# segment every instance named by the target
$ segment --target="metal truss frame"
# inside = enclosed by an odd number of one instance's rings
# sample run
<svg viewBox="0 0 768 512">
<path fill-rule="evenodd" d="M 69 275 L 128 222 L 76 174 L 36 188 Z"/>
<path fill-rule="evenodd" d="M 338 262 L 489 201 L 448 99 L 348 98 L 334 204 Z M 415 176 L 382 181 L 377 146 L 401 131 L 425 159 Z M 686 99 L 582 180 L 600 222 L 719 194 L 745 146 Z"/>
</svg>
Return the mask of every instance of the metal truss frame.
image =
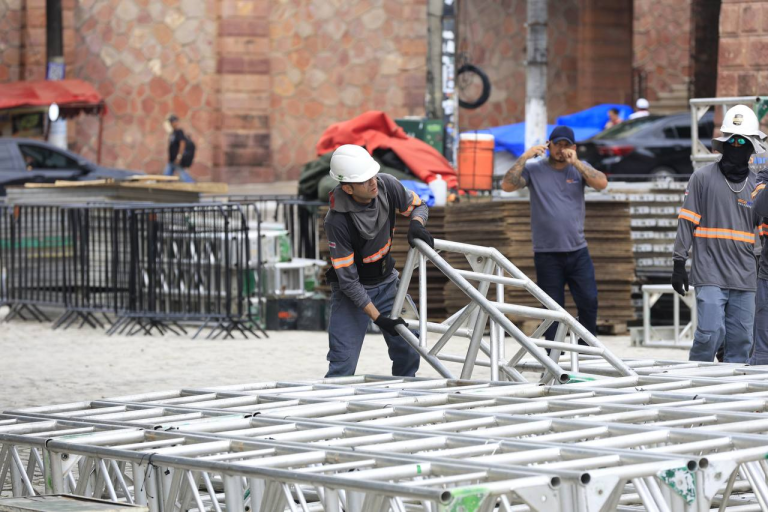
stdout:
<svg viewBox="0 0 768 512">
<path fill-rule="evenodd" d="M 0 479 L 18 495 L 63 491 L 149 505 L 156 512 L 176 510 L 356 510 L 563 510 L 701 510 L 768 506 L 767 472 L 768 440 L 764 383 L 698 378 L 632 376 L 593 382 L 554 386 L 438 379 L 356 377 L 324 380 L 311 383 L 285 382 L 180 390 L 17 410 L 0 417 Z"/>
<path fill-rule="evenodd" d="M 395 317 L 403 312 L 408 326 L 397 326 L 398 332 L 443 377 L 454 378 L 453 374 L 442 361 L 462 363 L 460 378 L 471 379 L 476 366 L 490 367 L 490 380 L 529 381 L 515 368 L 524 356 L 530 355 L 545 368 L 540 383 L 565 383 L 579 376 L 579 358 L 584 355 L 599 356 L 620 375 L 633 375 L 634 371 L 608 350 L 603 344 L 496 249 L 453 242 L 437 239 L 434 250 L 418 239 L 408 253 L 392 310 Z M 442 323 L 428 322 L 427 317 L 427 261 L 432 263 L 467 296 L 468 304 Z M 505 303 L 505 286 L 527 291 L 541 304 L 540 308 Z M 526 335 L 508 318 L 508 314 L 541 322 L 530 336 Z M 472 271 L 455 269 L 441 256 L 448 252 L 463 255 L 471 265 Z M 410 283 L 418 267 L 419 307 L 406 299 Z M 465 354 L 449 354 L 446 350 L 455 338 L 469 339 Z M 519 344 L 519 350 L 508 360 L 505 351 L 505 339 L 507 335 Z M 541 338 L 552 324 L 558 325 L 554 342 Z M 566 371 L 558 364 L 562 353 L 570 356 L 570 370 Z M 440 338 L 430 346 L 428 333 L 440 333 Z M 490 292 L 495 293 L 495 301 L 488 298 Z M 490 334 L 488 341 L 483 338 L 487 329 Z M 408 329 L 417 329 L 417 335 Z M 580 338 L 586 345 L 578 344 Z"/>
</svg>

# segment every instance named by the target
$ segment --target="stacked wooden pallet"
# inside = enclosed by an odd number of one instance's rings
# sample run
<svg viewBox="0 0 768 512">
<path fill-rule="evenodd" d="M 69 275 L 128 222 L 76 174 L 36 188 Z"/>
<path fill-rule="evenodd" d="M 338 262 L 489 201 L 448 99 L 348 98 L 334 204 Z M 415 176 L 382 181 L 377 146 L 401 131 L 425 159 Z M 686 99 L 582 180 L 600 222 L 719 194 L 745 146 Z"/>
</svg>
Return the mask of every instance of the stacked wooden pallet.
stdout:
<svg viewBox="0 0 768 512">
<path fill-rule="evenodd" d="M 635 263 L 632 251 L 629 204 L 625 201 L 588 201 L 586 210 L 585 233 L 595 268 L 599 294 L 598 326 L 604 331 L 619 333 L 626 331 L 626 323 L 636 317 L 631 300 L 631 287 L 634 280 Z M 529 203 L 527 199 L 521 200 L 493 201 L 466 203 L 449 208 L 446 217 L 446 238 L 453 241 L 495 247 L 523 272 L 535 280 L 535 271 L 532 246 Z M 451 314 L 467 303 L 466 297 L 448 282 L 445 293 L 447 312 Z M 536 307 L 540 305 L 537 300 L 525 291 L 507 288 L 505 300 L 512 303 Z M 449 255 L 449 262 L 456 267 L 468 269 L 469 265 L 465 258 L 457 255 Z M 569 292 L 566 292 L 566 308 L 575 315 L 576 309 Z"/>
<path fill-rule="evenodd" d="M 633 251 L 636 262 L 636 272 L 637 280 L 633 288 L 632 298 L 638 318 L 642 317 L 642 300 L 641 285 L 646 284 L 668 284 L 671 275 L 673 248 L 677 230 L 679 210 L 683 203 L 687 182 L 654 182 L 645 184 L 629 184 L 612 186 L 611 195 L 614 199 L 630 201 L 631 233 L 633 244 Z"/>
<path fill-rule="evenodd" d="M 435 267 L 428 262 L 427 297 L 428 317 L 430 321 L 441 321 L 447 318 L 445 307 L 444 292 L 448 279 Z M 401 272 L 405 263 L 407 253 L 410 248 L 407 240 L 410 218 L 397 215 L 396 220 L 396 230 L 391 252 L 396 261 L 396 269 Z M 445 230 L 446 208 L 442 207 L 434 207 L 429 210 L 428 230 L 436 238 L 446 238 Z M 319 215 L 319 236 L 320 258 L 330 262 L 329 250 L 323 222 L 328 208 L 323 208 Z M 418 273 L 415 271 L 408 290 L 412 298 L 417 305 L 419 300 L 418 285 Z M 323 282 L 320 289 L 326 293 L 330 293 L 330 287 Z"/>
</svg>

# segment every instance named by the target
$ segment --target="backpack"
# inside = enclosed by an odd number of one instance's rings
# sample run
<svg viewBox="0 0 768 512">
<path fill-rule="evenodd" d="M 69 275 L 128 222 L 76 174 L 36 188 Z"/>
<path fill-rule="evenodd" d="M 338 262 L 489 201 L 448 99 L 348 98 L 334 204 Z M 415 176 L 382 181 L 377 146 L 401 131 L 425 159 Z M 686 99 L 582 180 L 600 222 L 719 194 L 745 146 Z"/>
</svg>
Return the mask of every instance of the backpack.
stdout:
<svg viewBox="0 0 768 512">
<path fill-rule="evenodd" d="M 185 169 L 191 167 L 193 162 L 196 150 L 196 146 L 189 136 L 185 135 L 185 144 L 184 151 L 181 157 L 180 166 Z"/>
</svg>

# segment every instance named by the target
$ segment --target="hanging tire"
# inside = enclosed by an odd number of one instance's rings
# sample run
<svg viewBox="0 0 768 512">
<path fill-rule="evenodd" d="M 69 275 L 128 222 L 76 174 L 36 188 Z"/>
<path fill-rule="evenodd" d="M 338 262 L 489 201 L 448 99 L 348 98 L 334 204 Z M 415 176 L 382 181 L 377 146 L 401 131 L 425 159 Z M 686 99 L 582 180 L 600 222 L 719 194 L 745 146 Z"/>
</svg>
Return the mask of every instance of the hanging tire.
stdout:
<svg viewBox="0 0 768 512">
<path fill-rule="evenodd" d="M 458 84 L 458 77 L 464 73 L 473 73 L 479 77 L 482 83 L 482 91 L 479 97 L 475 100 L 470 102 L 459 99 L 459 104 L 461 108 L 470 109 L 476 109 L 485 104 L 488 100 L 491 93 L 491 85 L 490 80 L 486 74 L 479 68 L 471 64 L 464 64 L 459 69 L 456 75 L 456 79 Z"/>
</svg>

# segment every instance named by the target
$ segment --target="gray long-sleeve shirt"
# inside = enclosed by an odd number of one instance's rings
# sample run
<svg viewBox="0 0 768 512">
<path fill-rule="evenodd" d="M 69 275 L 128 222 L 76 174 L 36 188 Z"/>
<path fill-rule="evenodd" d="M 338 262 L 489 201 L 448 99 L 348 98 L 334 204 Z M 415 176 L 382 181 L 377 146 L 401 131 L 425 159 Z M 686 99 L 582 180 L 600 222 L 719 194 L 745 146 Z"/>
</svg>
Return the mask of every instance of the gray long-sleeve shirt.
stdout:
<svg viewBox="0 0 768 512">
<path fill-rule="evenodd" d="M 328 237 L 331 261 L 337 275 L 341 291 L 351 299 L 356 306 L 363 310 L 371 301 L 366 289 L 374 286 L 365 286 L 360 282 L 356 265 L 354 261 L 354 252 L 348 225 L 343 213 L 335 211 L 332 206 L 325 218 L 325 230 Z M 396 212 L 406 217 L 421 218 L 425 224 L 428 218 L 428 208 L 414 192 L 408 190 L 395 178 L 386 174 L 379 174 L 379 195 L 388 193 L 388 197 L 392 198 L 394 203 L 389 205 L 390 208 L 395 208 Z M 361 257 L 365 263 L 374 263 L 384 258 L 389 252 L 391 247 L 390 228 L 387 223 L 386 229 L 382 229 L 373 239 L 364 241 Z M 397 278 L 398 274 L 394 269 L 390 275 L 375 287 Z M 346 193 L 336 188 L 333 193 Z M 378 197 L 372 200 L 378 201 Z"/>
<path fill-rule="evenodd" d="M 756 183 L 756 175 L 750 172 L 746 183 L 733 184 L 726 181 L 724 176 L 719 170 L 716 162 L 696 170 L 689 181 L 684 202 L 679 214 L 678 228 L 674 246 L 674 259 L 686 261 L 692 246 L 693 254 L 691 277 L 691 285 L 695 287 L 712 285 L 725 289 L 752 291 L 756 290 L 756 266 L 754 251 L 756 241 L 755 230 L 757 219 L 752 198 Z"/>
</svg>

